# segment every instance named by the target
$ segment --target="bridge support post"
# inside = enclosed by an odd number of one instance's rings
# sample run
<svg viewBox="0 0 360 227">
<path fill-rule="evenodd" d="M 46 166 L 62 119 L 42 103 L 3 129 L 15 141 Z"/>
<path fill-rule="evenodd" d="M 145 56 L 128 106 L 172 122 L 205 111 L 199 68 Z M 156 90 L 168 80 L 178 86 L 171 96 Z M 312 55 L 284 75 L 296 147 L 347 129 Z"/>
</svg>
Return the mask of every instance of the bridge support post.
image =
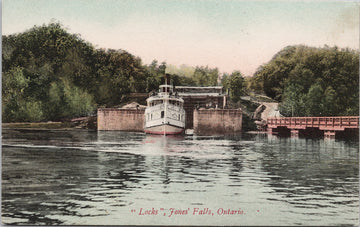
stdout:
<svg viewBox="0 0 360 227">
<path fill-rule="evenodd" d="M 291 131 L 291 137 L 299 137 L 299 130 L 291 129 L 290 133 Z"/>
<path fill-rule="evenodd" d="M 327 139 L 335 139 L 335 131 L 324 131 L 324 138 Z"/>
</svg>

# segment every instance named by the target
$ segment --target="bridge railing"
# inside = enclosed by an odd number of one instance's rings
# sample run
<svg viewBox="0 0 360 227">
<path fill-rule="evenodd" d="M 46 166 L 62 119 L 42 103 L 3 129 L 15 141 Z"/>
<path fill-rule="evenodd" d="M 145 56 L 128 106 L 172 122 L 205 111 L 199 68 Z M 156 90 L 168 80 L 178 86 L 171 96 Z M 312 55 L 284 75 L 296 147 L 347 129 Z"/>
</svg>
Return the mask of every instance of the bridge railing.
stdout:
<svg viewBox="0 0 360 227">
<path fill-rule="evenodd" d="M 344 128 L 359 128 L 359 116 L 346 116 L 342 117 L 285 117 L 275 118 L 277 117 L 267 119 L 267 123 L 269 128 L 275 128 L 279 126 L 291 128 L 296 129 L 304 129 L 307 127 L 319 127 L 320 129 L 339 130 L 344 130 Z"/>
</svg>

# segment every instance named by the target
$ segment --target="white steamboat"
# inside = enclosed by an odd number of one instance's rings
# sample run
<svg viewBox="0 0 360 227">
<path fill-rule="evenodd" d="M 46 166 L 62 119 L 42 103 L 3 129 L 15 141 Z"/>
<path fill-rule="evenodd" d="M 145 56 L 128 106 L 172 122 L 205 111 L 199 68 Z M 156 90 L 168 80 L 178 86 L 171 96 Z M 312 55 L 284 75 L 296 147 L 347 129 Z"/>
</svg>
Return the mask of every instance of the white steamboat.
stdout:
<svg viewBox="0 0 360 227">
<path fill-rule="evenodd" d="M 180 134 L 184 132 L 185 128 L 185 111 L 183 106 L 184 100 L 173 93 L 173 85 L 164 84 L 166 85 L 160 85 L 160 89 L 158 94 L 154 94 L 147 99 L 147 106 L 145 112 L 145 127 L 144 132 L 152 134 L 171 135 Z"/>
</svg>

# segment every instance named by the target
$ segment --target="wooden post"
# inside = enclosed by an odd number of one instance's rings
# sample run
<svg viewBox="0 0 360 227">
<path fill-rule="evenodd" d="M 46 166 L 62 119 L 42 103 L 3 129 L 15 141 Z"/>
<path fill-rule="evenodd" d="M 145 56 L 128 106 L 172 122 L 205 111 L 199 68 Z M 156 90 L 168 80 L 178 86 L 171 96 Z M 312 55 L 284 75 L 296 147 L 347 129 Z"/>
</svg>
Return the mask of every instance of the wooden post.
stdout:
<svg viewBox="0 0 360 227">
<path fill-rule="evenodd" d="M 292 129 L 291 132 L 291 137 L 299 137 L 299 130 Z"/>
<path fill-rule="evenodd" d="M 324 138 L 327 139 L 335 139 L 335 131 L 325 131 L 324 134 Z"/>
<path fill-rule="evenodd" d="M 267 130 L 268 134 L 273 134 L 273 128 L 269 128 L 268 126 Z"/>
</svg>

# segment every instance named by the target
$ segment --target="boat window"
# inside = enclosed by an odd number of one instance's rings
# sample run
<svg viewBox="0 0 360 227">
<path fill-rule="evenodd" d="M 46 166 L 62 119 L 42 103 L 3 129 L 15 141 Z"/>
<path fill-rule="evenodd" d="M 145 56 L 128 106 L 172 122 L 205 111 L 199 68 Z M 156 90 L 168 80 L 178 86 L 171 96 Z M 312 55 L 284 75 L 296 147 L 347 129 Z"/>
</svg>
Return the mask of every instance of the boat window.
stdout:
<svg viewBox="0 0 360 227">
<path fill-rule="evenodd" d="M 178 120 L 180 121 L 180 113 L 178 116 Z"/>
<path fill-rule="evenodd" d="M 161 118 L 164 118 L 164 111 L 161 111 Z"/>
<path fill-rule="evenodd" d="M 153 105 L 151 106 L 159 105 L 157 104 L 161 104 L 164 102 L 161 100 L 155 100 L 154 102 L 153 100 Z"/>
<path fill-rule="evenodd" d="M 150 117 L 151 119 L 152 121 L 152 113 Z"/>
</svg>

